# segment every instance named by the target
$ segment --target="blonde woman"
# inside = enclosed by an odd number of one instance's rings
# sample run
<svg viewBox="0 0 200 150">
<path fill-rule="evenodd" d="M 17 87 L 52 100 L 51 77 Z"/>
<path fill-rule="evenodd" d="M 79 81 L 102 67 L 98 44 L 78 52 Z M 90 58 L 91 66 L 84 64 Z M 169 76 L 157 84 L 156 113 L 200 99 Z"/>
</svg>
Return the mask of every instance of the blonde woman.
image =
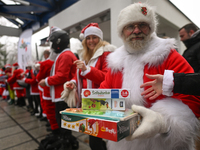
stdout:
<svg viewBox="0 0 200 150">
<path fill-rule="evenodd" d="M 101 29 L 99 27 L 97 23 L 90 23 L 82 30 L 80 36 L 83 40 L 82 42 L 83 48 L 81 56 L 80 55 L 81 60 L 77 60 L 73 63 L 77 65 L 77 71 L 76 75 L 73 80 L 69 81 L 64 84 L 64 89 L 65 89 L 62 94 L 62 98 L 65 98 L 65 100 L 68 104 L 70 107 L 74 107 L 75 103 L 73 99 L 70 95 L 73 97 L 75 92 L 71 92 L 71 91 L 75 91 L 75 87 L 77 87 L 78 91 L 79 100 L 81 99 L 80 95 L 82 87 L 83 88 L 99 88 L 99 87 L 101 83 L 105 79 L 105 75 L 108 71 L 107 66 L 107 61 L 106 61 L 108 54 L 109 54 L 116 49 L 116 47 L 103 40 L 103 33 Z M 101 138 L 90 136 L 90 146 L 92 150 L 105 150 L 106 148 L 105 142 L 103 142 Z M 76 103 L 78 108 L 80 106 L 80 102 Z"/>
</svg>

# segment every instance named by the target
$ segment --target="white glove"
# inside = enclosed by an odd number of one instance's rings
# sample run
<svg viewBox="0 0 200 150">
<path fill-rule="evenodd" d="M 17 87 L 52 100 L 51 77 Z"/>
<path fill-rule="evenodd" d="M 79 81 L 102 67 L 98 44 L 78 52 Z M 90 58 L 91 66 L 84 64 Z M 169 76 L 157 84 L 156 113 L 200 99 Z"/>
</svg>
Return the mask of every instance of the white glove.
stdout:
<svg viewBox="0 0 200 150">
<path fill-rule="evenodd" d="M 76 88 L 75 88 L 69 92 L 69 96 L 63 100 L 68 104 L 69 107 L 76 107 L 76 99 L 75 95 L 76 91 Z"/>
<path fill-rule="evenodd" d="M 66 89 L 64 89 L 61 94 L 61 99 L 64 99 L 68 97 L 69 96 L 70 90 Z"/>
<path fill-rule="evenodd" d="M 25 82 L 24 80 L 16 80 L 18 84 L 22 85 L 26 83 Z"/>
<path fill-rule="evenodd" d="M 67 84 L 71 84 L 69 83 L 73 84 L 75 83 L 71 82 L 68 81 L 64 83 L 63 87 L 64 89 L 61 94 L 61 99 L 64 99 L 68 97 L 70 92 L 72 89 L 67 88 Z"/>
<path fill-rule="evenodd" d="M 137 128 L 133 134 L 127 137 L 126 136 L 126 140 L 131 140 L 141 138 L 147 138 L 152 137 L 159 133 L 167 133 L 169 131 L 169 127 L 167 127 L 165 121 L 163 117 L 160 113 L 156 112 L 141 106 L 132 105 L 132 110 L 140 114 L 143 118 L 140 126 Z"/>
<path fill-rule="evenodd" d="M 62 99 L 67 103 L 69 107 L 75 107 L 76 105 L 76 101 L 75 94 L 76 90 L 75 86 L 73 82 L 70 82 L 66 81 L 68 82 L 64 83 L 63 87 L 64 89 L 61 94 L 61 99 Z M 66 86 L 69 84 L 71 84 L 74 86 L 71 88 Z"/>
</svg>

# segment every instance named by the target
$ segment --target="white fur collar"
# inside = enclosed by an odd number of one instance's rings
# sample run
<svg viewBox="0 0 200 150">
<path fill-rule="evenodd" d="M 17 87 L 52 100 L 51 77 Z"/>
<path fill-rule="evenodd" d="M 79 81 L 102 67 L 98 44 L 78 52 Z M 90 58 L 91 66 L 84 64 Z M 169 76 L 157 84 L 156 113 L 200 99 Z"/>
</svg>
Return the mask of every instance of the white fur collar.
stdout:
<svg viewBox="0 0 200 150">
<path fill-rule="evenodd" d="M 145 104 L 145 100 L 140 93 L 144 90 L 139 86 L 143 83 L 144 67 L 147 63 L 150 66 L 157 66 L 163 62 L 167 57 L 169 54 L 171 49 L 174 48 L 174 39 L 163 39 L 159 38 L 155 35 L 153 35 L 151 39 L 151 41 L 147 47 L 147 49 L 143 49 L 143 52 L 138 54 L 131 54 L 127 52 L 124 46 L 121 47 L 115 50 L 113 53 L 109 54 L 108 59 L 107 57 L 108 63 L 108 67 L 111 68 L 112 72 L 122 71 L 123 73 L 123 79 L 122 88 L 132 89 L 131 90 L 130 97 L 131 98 L 126 100 L 126 108 L 131 108 L 129 107 L 133 105 L 132 104 L 140 105 L 144 105 Z"/>
<path fill-rule="evenodd" d="M 140 62 L 144 64 L 149 64 L 149 68 L 151 66 L 157 66 L 162 63 L 164 59 L 166 59 L 169 54 L 170 50 L 175 48 L 175 39 L 162 39 L 156 36 L 155 32 L 154 34 L 152 34 L 151 40 L 145 51 L 145 53 L 135 54 L 129 54 L 125 49 L 124 45 L 115 50 L 114 52 L 109 55 L 107 59 L 108 63 L 108 67 L 112 69 L 113 72 L 119 71 L 123 69 L 124 67 L 124 63 L 127 57 L 128 56 L 132 55 L 131 57 L 134 59 L 140 57 Z"/>
<path fill-rule="evenodd" d="M 103 54 L 103 53 L 107 51 L 108 52 L 112 52 L 117 48 L 113 45 L 109 44 L 108 45 L 102 46 L 96 51 L 91 59 L 91 60 L 97 58 Z"/>
</svg>

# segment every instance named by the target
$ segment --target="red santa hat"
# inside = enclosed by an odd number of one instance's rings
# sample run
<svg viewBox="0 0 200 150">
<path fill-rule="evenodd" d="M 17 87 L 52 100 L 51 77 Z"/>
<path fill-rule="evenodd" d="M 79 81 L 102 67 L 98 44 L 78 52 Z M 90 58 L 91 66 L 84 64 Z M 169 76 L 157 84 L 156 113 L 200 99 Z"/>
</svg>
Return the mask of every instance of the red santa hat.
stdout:
<svg viewBox="0 0 200 150">
<path fill-rule="evenodd" d="M 122 32 L 124 27 L 129 24 L 139 22 L 144 22 L 148 24 L 149 24 L 150 30 L 150 34 L 154 32 L 156 32 L 157 24 L 158 24 L 157 21 L 156 15 L 152 7 L 145 3 L 135 3 L 128 6 L 121 10 L 119 15 L 118 17 L 117 26 L 118 34 L 121 38 L 122 36 Z"/>
<path fill-rule="evenodd" d="M 53 32 L 61 30 L 61 29 L 55 26 L 52 26 L 50 29 L 49 37 L 47 38 L 47 42 L 51 36 Z"/>
<path fill-rule="evenodd" d="M 9 64 L 7 64 L 3 67 L 7 68 L 11 68 L 11 65 Z"/>
<path fill-rule="evenodd" d="M 80 39 L 82 40 L 88 36 L 91 35 L 95 35 L 99 37 L 99 38 L 103 40 L 103 33 L 98 24 L 99 23 L 92 23 L 88 24 L 85 28 L 83 28 L 79 36 Z"/>
<path fill-rule="evenodd" d="M 12 65 L 14 67 L 19 67 L 18 63 L 17 62 Z"/>
</svg>

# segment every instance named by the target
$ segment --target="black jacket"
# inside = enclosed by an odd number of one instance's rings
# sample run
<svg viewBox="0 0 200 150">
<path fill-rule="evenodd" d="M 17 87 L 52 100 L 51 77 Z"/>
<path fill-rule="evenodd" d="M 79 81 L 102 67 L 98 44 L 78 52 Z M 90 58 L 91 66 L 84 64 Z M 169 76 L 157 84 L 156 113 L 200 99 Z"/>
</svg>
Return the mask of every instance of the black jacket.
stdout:
<svg viewBox="0 0 200 150">
<path fill-rule="evenodd" d="M 193 34 L 191 38 L 185 41 L 184 42 L 184 43 L 187 48 L 184 52 L 183 55 L 183 56 L 188 62 L 192 67 L 193 68 L 195 73 L 200 73 L 200 30 L 197 31 Z"/>
<path fill-rule="evenodd" d="M 196 95 L 200 96 L 200 73 L 191 73 L 187 74 L 181 73 L 176 73 L 172 74 L 174 75 L 174 91 L 172 92 L 177 93 L 191 95 Z"/>
</svg>

